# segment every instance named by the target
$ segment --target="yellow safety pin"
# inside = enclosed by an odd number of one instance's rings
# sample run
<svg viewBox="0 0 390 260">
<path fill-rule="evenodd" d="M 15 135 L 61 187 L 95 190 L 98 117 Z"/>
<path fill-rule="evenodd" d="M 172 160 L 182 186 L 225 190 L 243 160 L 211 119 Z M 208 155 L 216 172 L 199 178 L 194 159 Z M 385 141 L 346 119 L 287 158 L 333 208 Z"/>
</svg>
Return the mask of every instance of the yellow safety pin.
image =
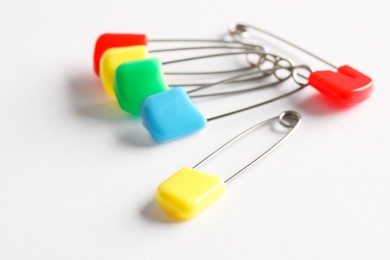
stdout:
<svg viewBox="0 0 390 260">
<path fill-rule="evenodd" d="M 192 218 L 200 213 L 221 197 L 224 193 L 226 188 L 226 184 L 253 165 L 262 159 L 289 138 L 299 126 L 301 122 L 301 115 L 294 111 L 286 111 L 277 116 L 256 124 L 238 135 L 220 147 L 197 164 L 192 168 L 188 167 L 184 167 L 160 184 L 157 190 L 156 198 L 159 206 L 171 215 L 181 220 L 187 220 Z M 276 121 L 289 130 L 282 138 L 267 150 L 224 181 L 216 176 L 198 171 L 197 168 L 212 158 L 233 143 L 256 129 L 260 127 L 271 123 Z"/>
</svg>

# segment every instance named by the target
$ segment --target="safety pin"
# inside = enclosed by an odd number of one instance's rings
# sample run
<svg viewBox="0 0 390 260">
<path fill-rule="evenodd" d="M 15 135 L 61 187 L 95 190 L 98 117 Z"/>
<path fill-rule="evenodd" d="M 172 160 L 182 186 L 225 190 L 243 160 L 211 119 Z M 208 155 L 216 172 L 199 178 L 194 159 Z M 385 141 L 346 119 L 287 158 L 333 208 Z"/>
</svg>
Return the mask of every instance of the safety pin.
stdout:
<svg viewBox="0 0 390 260">
<path fill-rule="evenodd" d="M 291 59 L 267 52 L 262 46 L 242 43 L 234 43 L 241 44 L 243 51 L 227 52 L 196 56 L 162 62 L 157 58 L 142 59 L 124 63 L 119 65 L 115 71 L 114 80 L 109 78 L 108 82 L 105 86 L 110 86 L 106 90 L 116 97 L 121 108 L 125 111 L 136 116 L 142 114 L 143 123 L 155 141 L 160 142 L 167 142 L 196 132 L 204 128 L 208 122 L 261 106 L 283 98 L 297 92 L 306 85 L 299 82 L 297 70 L 302 69 L 310 70 L 310 68 L 302 66 L 295 66 Z M 196 88 L 187 91 L 180 88 L 170 89 L 164 78 L 161 67 L 172 64 L 232 55 L 245 55 L 251 71 L 206 84 L 198 85 L 191 83 L 186 86 L 196 86 Z M 273 98 L 242 108 L 206 119 L 199 110 L 195 107 L 190 98 L 197 98 L 238 94 L 254 91 L 281 84 L 292 77 L 299 87 L 296 89 Z M 250 81 L 260 81 L 274 75 L 276 80 L 267 82 L 243 89 L 233 89 L 202 94 L 196 93 L 213 87 Z M 281 78 L 278 74 L 279 70 L 289 71 L 289 76 Z M 204 71 L 190 74 L 222 73 L 222 71 Z M 145 46 L 132 46 L 130 50 L 145 50 Z M 106 51 L 106 57 L 110 52 L 123 51 L 123 47 Z M 257 55 L 255 62 L 247 56 L 251 54 Z M 160 51 L 173 51 L 181 48 L 160 49 Z M 263 69 L 267 62 L 272 64 L 271 68 Z M 185 50 L 199 47 L 189 47 Z M 183 75 L 191 72 L 182 72 Z M 107 62 L 112 66 L 113 62 Z M 213 41 L 217 42 L 227 42 L 225 41 Z M 207 46 L 199 48 L 210 48 Z M 165 40 L 170 42 L 175 40 Z M 283 62 L 288 64 L 283 66 Z M 242 71 L 239 69 L 234 72 Z"/>
<path fill-rule="evenodd" d="M 233 49 L 237 48 L 240 49 L 247 48 L 245 49 L 261 48 L 261 46 L 257 46 L 249 44 L 243 43 L 238 43 L 233 41 L 204 39 L 163 39 L 147 40 L 146 34 L 129 34 L 111 33 L 107 33 L 99 36 L 97 40 L 96 40 L 93 58 L 94 65 L 94 69 L 95 73 L 99 76 L 100 72 L 100 67 L 101 59 L 104 53 L 108 50 L 112 48 L 144 46 L 143 50 L 139 49 L 132 50 L 131 47 L 128 51 L 127 55 L 129 59 L 128 61 L 135 60 L 131 58 L 140 53 L 141 52 L 146 52 L 146 47 L 148 42 L 160 42 L 169 43 L 182 42 L 199 43 L 203 43 L 224 44 L 221 46 L 196 46 L 177 48 L 159 49 L 153 50 L 149 50 L 149 53 L 165 52 L 170 51 L 195 50 L 200 49 L 209 49 L 218 48 Z"/>
<path fill-rule="evenodd" d="M 306 79 L 308 85 L 310 85 L 329 98 L 339 103 L 346 105 L 351 105 L 362 102 L 372 94 L 373 88 L 373 80 L 369 77 L 348 65 L 344 65 L 339 67 L 335 65 L 307 50 L 281 37 L 257 27 L 245 24 L 235 24 L 229 28 L 229 32 L 233 39 L 237 42 L 243 43 L 243 38 L 249 38 L 251 30 L 259 32 L 279 41 L 294 48 L 335 69 L 336 71 L 325 70 L 323 71 L 311 71 L 308 77 L 300 76 Z"/>
<path fill-rule="evenodd" d="M 121 108 L 125 111 L 136 116 L 141 114 L 142 105 L 146 98 L 152 95 L 165 92 L 169 90 L 169 85 L 166 83 L 164 75 L 161 68 L 162 64 L 158 58 L 148 58 L 124 63 L 119 65 L 115 71 L 115 75 L 107 74 L 102 70 L 100 75 L 107 93 L 115 96 Z M 199 56 L 171 61 L 164 63 L 167 64 L 186 62 L 196 60 L 225 56 L 254 54 L 259 56 L 259 61 L 262 54 L 255 51 L 246 51 L 244 52 L 239 52 L 223 53 Z M 255 75 L 255 78 L 266 77 L 272 75 L 271 71 Z M 227 83 L 235 83 L 242 78 L 238 76 L 237 80 L 233 79 L 223 80 Z M 221 85 L 218 81 L 207 86 L 208 88 L 214 86 Z M 112 68 L 112 62 L 108 62 L 108 67 Z M 101 61 L 104 62 L 104 56 Z M 245 80 L 249 80 L 247 77 Z"/>
<path fill-rule="evenodd" d="M 309 67 L 304 65 L 283 67 L 279 65 L 267 70 L 260 70 L 267 75 L 270 73 L 277 75 L 276 70 L 286 70 L 291 73 L 285 78 L 277 77 L 277 82 L 268 83 L 246 89 L 232 90 L 228 91 L 194 95 L 194 92 L 238 80 L 252 74 L 245 74 L 233 77 L 186 92 L 183 88 L 177 87 L 170 89 L 165 89 L 157 93 L 145 97 L 142 102 L 138 102 L 141 109 L 143 124 L 155 141 L 161 143 L 171 141 L 197 132 L 204 128 L 208 122 L 259 107 L 273 102 L 291 95 L 306 87 L 308 83 L 303 83 L 299 81 L 299 70 L 303 69 L 310 71 Z M 290 91 L 264 101 L 228 112 L 215 116 L 206 119 L 203 115 L 192 102 L 190 98 L 197 98 L 218 95 L 225 95 L 241 93 L 258 90 L 267 87 L 271 87 L 280 84 L 293 77 L 298 87 Z M 123 96 L 118 88 L 116 92 L 120 104 L 125 104 L 134 105 L 134 95 L 128 94 L 126 100 L 121 99 Z M 117 73 L 122 73 L 119 66 Z M 122 90 L 130 90 L 130 83 L 128 88 Z M 131 66 L 130 62 L 127 66 Z"/>
<path fill-rule="evenodd" d="M 155 50 L 153 52 L 166 52 L 180 50 L 185 50 L 215 48 L 213 49 L 224 48 L 229 49 L 229 52 L 218 53 L 196 56 L 161 62 L 158 58 L 145 59 L 147 50 L 145 46 L 137 46 L 107 49 L 100 64 L 104 64 L 105 57 L 110 57 L 110 52 L 115 54 L 111 60 L 107 58 L 108 70 L 108 77 L 102 69 L 101 78 L 106 90 L 110 95 L 115 95 L 121 108 L 128 113 L 135 115 L 142 115 L 144 125 L 148 130 L 155 141 L 160 142 L 167 142 L 194 133 L 205 127 L 207 122 L 268 104 L 297 92 L 306 85 L 301 83 L 296 79 L 300 74 L 295 71 L 304 68 L 310 72 L 310 68 L 302 66 L 295 66 L 291 59 L 267 52 L 261 45 L 248 44 L 239 42 L 219 40 L 198 40 L 169 39 L 154 41 L 175 42 L 209 42 L 226 44 L 226 46 L 196 46 Z M 247 72 L 207 84 L 188 83 L 184 86 L 192 86 L 197 88 L 187 91 L 180 88 L 168 89 L 173 85 L 168 85 L 165 81 L 161 67 L 172 64 L 232 55 L 244 55 L 249 65 L 248 67 L 225 71 L 180 72 L 171 74 L 187 75 Z M 299 88 L 268 100 L 206 119 L 190 100 L 190 98 L 198 98 L 239 94 L 275 86 L 291 78 L 298 84 Z M 245 89 L 233 89 L 201 94 L 195 92 L 222 85 L 234 84 L 250 81 L 260 81 L 274 75 L 276 80 L 256 85 Z M 107 48 L 115 45 L 116 41 L 104 42 L 99 39 L 96 45 L 95 54 L 104 47 Z M 278 76 L 279 69 L 290 72 L 286 78 Z M 130 55 L 137 60 L 120 64 L 124 59 L 129 59 Z M 248 57 L 252 54 L 257 55 L 255 63 Z M 267 62 L 272 64 L 271 68 L 263 69 Z M 126 51 L 126 55 L 120 55 L 122 51 Z M 283 67 L 282 62 L 288 63 Z M 113 35 L 120 38 L 122 35 Z M 120 59 L 115 60 L 119 55 Z"/>
<path fill-rule="evenodd" d="M 300 114 L 294 111 L 286 111 L 277 116 L 259 123 L 249 128 L 224 144 L 201 161 L 191 168 L 187 167 L 182 168 L 170 177 L 160 184 L 157 190 L 156 199 L 161 208 L 173 216 L 181 220 L 187 220 L 192 218 L 199 214 L 216 201 L 224 194 L 227 184 L 269 154 L 289 138 L 297 129 L 301 122 L 301 118 Z M 282 126 L 289 130 L 284 136 L 264 152 L 225 180 L 224 182 L 217 176 L 201 172 L 196 170 L 202 165 L 232 144 L 260 127 L 267 125 L 276 121 Z"/>
<path fill-rule="evenodd" d="M 163 74 L 160 69 L 161 64 L 168 65 L 174 63 L 186 62 L 201 59 L 213 58 L 215 57 L 248 54 L 254 54 L 258 55 L 258 59 L 257 63 L 253 63 L 247 58 L 248 63 L 253 67 L 252 72 L 241 74 L 226 78 L 222 80 L 206 84 L 192 83 L 188 83 L 184 86 L 197 86 L 197 88 L 188 91 L 188 94 L 213 87 L 222 85 L 252 81 L 258 81 L 273 75 L 276 77 L 276 81 L 244 89 L 232 90 L 221 92 L 217 92 L 198 95 L 190 95 L 191 98 L 228 95 L 243 93 L 260 89 L 277 85 L 291 77 L 295 77 L 291 71 L 294 68 L 292 59 L 284 58 L 257 50 L 253 52 L 251 51 L 241 52 L 223 53 L 199 56 L 160 63 L 158 59 L 154 58 L 124 63 L 119 66 L 115 74 L 115 82 L 114 86 L 115 90 L 109 90 L 115 94 L 122 109 L 127 112 L 136 115 L 140 113 L 141 103 L 150 95 L 166 91 L 171 87 L 182 87 L 182 84 L 169 85 L 165 82 Z M 280 70 L 287 70 L 291 72 L 287 77 L 282 78 L 276 73 Z M 266 61 L 272 62 L 272 68 L 264 70 L 262 67 Z M 288 66 L 280 66 L 282 61 L 288 62 Z M 198 72 L 201 73 L 208 73 L 206 72 Z M 147 77 L 148 82 L 145 82 Z M 140 93 L 137 95 L 134 93 Z"/>
<path fill-rule="evenodd" d="M 100 73 L 99 75 L 105 90 L 109 95 L 115 97 L 114 84 L 115 76 L 116 72 L 121 65 L 125 65 L 134 61 L 142 61 L 136 64 L 142 64 L 142 62 L 148 63 L 148 60 L 156 58 L 148 58 L 148 52 L 146 46 L 132 46 L 134 47 L 111 48 L 104 52 L 100 62 Z M 228 56 L 248 55 L 252 54 L 257 55 L 263 55 L 261 48 L 252 49 L 244 48 L 238 51 L 231 51 L 228 47 L 229 51 L 216 53 L 212 54 L 189 57 L 179 59 L 160 62 L 159 66 L 166 66 L 171 64 L 180 63 L 213 58 Z M 187 75 L 190 74 L 196 75 L 203 74 L 218 74 L 238 72 L 253 69 L 254 67 L 251 63 L 243 68 L 241 67 L 237 69 L 220 71 L 213 71 L 209 70 L 205 72 L 198 71 L 196 72 L 167 72 L 173 74 Z M 159 68 L 157 69 L 161 70 L 163 69 Z"/>
<path fill-rule="evenodd" d="M 130 47 L 123 48 L 120 50 L 111 49 L 114 55 L 107 55 L 107 66 L 102 66 L 108 68 L 101 76 L 103 85 L 107 93 L 114 97 L 114 73 L 121 62 L 130 59 L 142 59 L 146 54 L 146 46 L 132 46 L 138 44 L 146 44 L 146 35 L 116 34 L 105 34 L 98 38 L 96 43 L 94 59 L 95 59 L 95 71 L 96 69 L 96 60 L 100 59 L 101 55 L 112 47 L 125 45 Z M 266 53 L 262 46 L 250 44 L 221 40 L 189 39 L 157 39 L 152 42 L 207 42 L 229 44 L 226 46 L 202 46 L 154 50 L 150 52 L 160 52 L 184 50 L 204 49 L 213 48 L 242 49 L 246 52 L 236 52 L 220 53 L 209 55 L 198 56 L 170 61 L 162 62 L 163 65 L 217 57 L 235 55 L 245 54 L 250 65 L 242 68 L 232 70 L 195 72 L 165 72 L 165 74 L 187 75 L 227 73 L 240 72 L 252 69 L 262 64 L 266 59 L 262 57 L 263 55 L 270 56 L 270 54 Z M 213 93 L 209 95 L 201 95 L 202 97 L 206 96 L 210 96 L 241 93 L 279 84 L 279 80 L 271 84 L 265 84 L 265 86 L 258 86 L 250 89 L 233 92 Z M 252 79 L 248 78 L 241 80 L 235 80 L 229 79 L 221 81 L 225 84 L 242 82 L 252 80 L 259 80 L 271 75 L 273 73 L 264 73 L 257 75 Z M 182 84 L 177 83 L 172 86 L 197 86 L 200 88 L 220 85 L 220 81 L 215 83 L 207 84 L 190 83 Z M 256 64 L 251 63 L 248 58 L 248 54 L 255 54 L 262 55 Z M 118 80 L 118 89 L 122 88 L 120 82 L 124 82 L 127 80 Z M 124 110 L 131 113 L 131 109 L 125 109 L 128 107 L 120 105 Z M 246 75 L 240 75 L 237 79 L 241 78 Z M 158 81 L 164 83 L 162 79 Z M 127 98 L 121 98 L 122 101 Z M 123 50 L 126 52 L 124 56 Z M 165 85 L 162 89 L 166 89 Z"/>
</svg>

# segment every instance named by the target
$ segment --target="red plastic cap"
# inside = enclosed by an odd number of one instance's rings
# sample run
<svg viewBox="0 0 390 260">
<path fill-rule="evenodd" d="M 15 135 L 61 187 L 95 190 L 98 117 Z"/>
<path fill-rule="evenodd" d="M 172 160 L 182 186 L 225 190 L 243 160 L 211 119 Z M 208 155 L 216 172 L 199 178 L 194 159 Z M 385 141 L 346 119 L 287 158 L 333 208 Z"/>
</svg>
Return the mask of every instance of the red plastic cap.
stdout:
<svg viewBox="0 0 390 260">
<path fill-rule="evenodd" d="M 99 75 L 99 67 L 100 59 L 103 54 L 106 50 L 110 48 L 121 47 L 127 47 L 141 45 L 147 45 L 147 40 L 146 35 L 142 34 L 103 34 L 97 39 L 94 52 L 94 70 L 97 75 Z"/>
<path fill-rule="evenodd" d="M 346 105 L 350 105 L 355 104 L 361 102 L 366 99 L 370 96 L 373 90 L 373 82 L 371 78 L 356 70 L 348 65 L 343 66 L 339 67 L 337 72 L 331 71 L 317 71 L 310 74 L 309 79 L 309 84 L 318 90 L 323 94 L 338 102 Z"/>
</svg>

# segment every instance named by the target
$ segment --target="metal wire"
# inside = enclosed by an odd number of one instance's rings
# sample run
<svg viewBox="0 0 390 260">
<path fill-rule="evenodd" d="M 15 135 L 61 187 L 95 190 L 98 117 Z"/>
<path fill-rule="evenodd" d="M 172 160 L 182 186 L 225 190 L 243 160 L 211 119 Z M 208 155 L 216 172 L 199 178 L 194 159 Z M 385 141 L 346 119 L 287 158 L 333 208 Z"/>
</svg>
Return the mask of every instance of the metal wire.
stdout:
<svg viewBox="0 0 390 260">
<path fill-rule="evenodd" d="M 269 154 L 289 138 L 296 130 L 299 126 L 301 122 L 301 116 L 298 112 L 292 111 L 284 111 L 280 115 L 261 122 L 253 126 L 239 134 L 227 142 L 205 158 L 193 167 L 194 170 L 199 167 L 225 149 L 233 143 L 257 129 L 272 122 L 276 120 L 284 127 L 290 130 L 279 140 L 273 145 L 264 152 L 228 178 L 223 182 L 227 183 L 239 175 Z"/>
<path fill-rule="evenodd" d="M 229 32 L 233 39 L 237 41 L 238 42 L 245 44 L 241 39 L 246 38 L 250 36 L 250 30 L 253 30 L 262 33 L 294 48 L 316 59 L 333 68 L 337 69 L 338 67 L 324 59 L 313 53 L 281 37 L 263 29 L 250 25 L 237 23 L 229 28 Z"/>
<path fill-rule="evenodd" d="M 226 56 L 245 55 L 249 66 L 242 68 L 227 70 L 188 72 L 165 72 L 166 74 L 181 75 L 200 75 L 244 72 L 215 82 L 207 83 L 195 83 L 175 84 L 170 86 L 186 86 L 197 87 L 186 92 L 192 98 L 198 98 L 229 95 L 245 93 L 275 86 L 280 84 L 292 78 L 299 87 L 291 91 L 273 98 L 239 109 L 206 119 L 210 121 L 221 118 L 262 106 L 291 95 L 301 90 L 308 85 L 307 77 L 303 74 L 298 72 L 298 70 L 312 71 L 309 66 L 303 65 L 295 66 L 293 60 L 273 53 L 267 52 L 263 46 L 242 42 L 241 38 L 248 36 L 251 29 L 259 31 L 264 33 L 294 47 L 299 48 L 299 47 L 277 36 L 252 26 L 240 24 L 236 24 L 229 31 L 233 41 L 201 39 L 155 39 L 154 42 L 194 42 L 226 44 L 225 45 L 205 46 L 196 46 L 154 50 L 152 52 L 183 51 L 205 49 L 227 49 L 232 51 L 196 56 L 168 61 L 161 63 L 166 66 L 171 64 Z M 227 91 L 223 91 L 194 95 L 195 92 L 206 90 L 215 86 L 240 83 L 241 82 L 264 79 L 273 75 L 277 80 L 260 84 L 256 84 L 255 86 L 242 89 L 230 89 Z M 271 63 L 273 67 L 265 69 L 263 68 L 267 62 Z M 256 55 L 256 60 L 252 61 L 248 55 Z M 278 73 L 284 70 L 288 75 L 282 76 Z"/>
</svg>

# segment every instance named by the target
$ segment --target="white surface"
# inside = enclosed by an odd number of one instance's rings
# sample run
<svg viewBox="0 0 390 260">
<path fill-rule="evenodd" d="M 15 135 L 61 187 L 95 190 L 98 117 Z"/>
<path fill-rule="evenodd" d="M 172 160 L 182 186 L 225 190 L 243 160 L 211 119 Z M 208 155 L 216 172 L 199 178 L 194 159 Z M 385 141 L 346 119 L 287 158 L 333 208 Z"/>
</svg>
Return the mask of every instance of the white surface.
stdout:
<svg viewBox="0 0 390 260">
<path fill-rule="evenodd" d="M 281 259 L 390 259 L 390 174 L 389 108 L 390 80 L 388 76 L 390 6 L 389 1 L 244 1 L 126 1 L 3 1 L 0 8 L 0 73 L 1 77 L 0 128 L 0 259 Z M 128 120 L 109 103 L 92 71 L 92 53 L 95 38 L 103 32 L 145 32 L 153 37 L 214 37 L 224 32 L 227 25 L 239 21 L 261 26 L 304 46 L 337 64 L 349 63 L 374 78 L 376 89 L 374 95 L 367 101 L 349 110 L 337 111 L 310 90 L 259 109 L 212 123 L 200 134 L 164 145 L 154 146 L 140 123 Z M 175 224 L 153 204 L 156 186 L 182 166 L 191 166 L 240 130 L 287 109 L 297 109 L 303 116 L 303 125 L 289 141 L 264 161 L 258 164 L 230 185 L 226 195 L 203 214 L 188 222 Z M 215 173 L 225 178 L 232 170 L 227 160 Z M 237 160 L 249 158 L 245 151 L 235 153 Z M 247 149 L 260 149 L 261 145 Z"/>
</svg>

